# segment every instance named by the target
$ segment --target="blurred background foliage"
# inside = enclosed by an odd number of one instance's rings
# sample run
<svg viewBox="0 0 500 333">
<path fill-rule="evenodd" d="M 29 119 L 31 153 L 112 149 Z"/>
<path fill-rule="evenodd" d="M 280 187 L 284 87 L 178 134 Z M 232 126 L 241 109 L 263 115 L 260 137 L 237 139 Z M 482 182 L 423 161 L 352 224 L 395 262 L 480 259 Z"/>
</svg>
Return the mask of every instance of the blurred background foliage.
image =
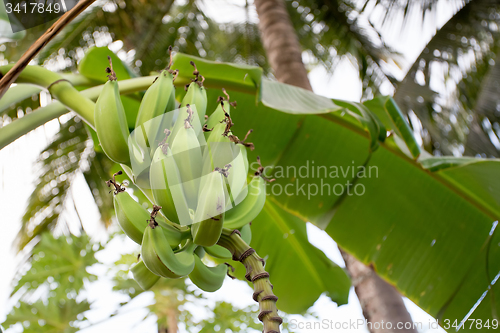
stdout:
<svg viewBox="0 0 500 333">
<path fill-rule="evenodd" d="M 382 92 L 391 92 L 408 119 L 417 137 L 428 152 L 437 155 L 500 157 L 500 4 L 493 0 L 450 1 L 442 0 L 284 0 L 304 51 L 304 59 L 309 70 L 321 65 L 332 76 L 342 60 L 348 60 L 357 71 L 362 87 L 362 99 L 368 99 Z M 252 1 L 237 3 L 221 0 L 158 1 L 154 0 L 99 0 L 70 24 L 40 52 L 34 62 L 54 71 L 76 71 L 78 63 L 89 48 L 95 46 L 108 46 L 138 75 L 147 75 L 168 65 L 167 48 L 172 45 L 174 50 L 213 60 L 250 64 L 262 67 L 268 77 L 273 77 L 259 37 L 258 19 Z M 113 222 L 112 200 L 104 183 L 117 168 L 93 143 L 91 130 L 76 117 L 61 117 L 59 132 L 42 152 L 35 166 L 38 179 L 23 218 L 17 244 L 19 250 L 28 245 L 33 249 L 26 262 L 31 272 L 42 264 L 54 249 L 47 248 L 53 242 L 68 250 L 68 255 L 86 251 L 84 256 L 75 255 L 71 270 L 95 264 L 94 254 L 102 246 L 89 240 L 81 223 L 77 236 L 71 235 L 69 218 L 62 213 L 70 209 L 78 215 L 72 191 L 72 180 L 79 175 L 83 176 L 94 198 L 104 225 L 109 227 Z M 24 332 L 74 332 L 79 325 L 86 325 L 84 313 L 92 306 L 84 297 L 78 298 L 85 285 L 68 284 L 63 272 L 35 278 L 24 268 L 17 279 L 13 295 L 18 301 L 10 315 L 7 323 L 21 322 Z M 242 331 L 237 321 L 246 323 L 248 331 L 256 327 L 250 309 L 236 310 L 228 303 L 217 303 L 210 311 L 214 314 L 204 322 L 197 322 L 182 308 L 185 302 L 198 296 L 187 290 L 184 280 L 160 283 L 154 289 L 156 304 L 150 307 L 151 314 L 164 318 L 173 317 L 197 331 L 214 331 L 216 324 L 220 330 Z M 435 33 L 416 60 L 407 59 L 384 40 L 384 32 L 403 29 L 409 25 L 411 29 L 436 28 Z M 24 38 L 0 44 L 0 62 L 15 62 L 48 27 L 50 23 L 27 30 Z M 126 272 L 135 259 L 130 253 L 113 264 L 115 289 L 133 299 L 141 292 Z M 0 127 L 50 101 L 50 96 L 43 92 L 36 92 L 33 98 L 0 113 Z M 437 26 L 438 6 L 444 2 L 454 16 L 441 27 Z M 31 309 L 36 309 L 38 314 L 57 313 L 57 322 L 50 323 L 38 320 Z M 46 264 L 57 270 L 56 265 L 65 265 L 64 258 Z M 53 231 L 57 228 L 65 235 L 55 238 L 45 231 Z M 81 279 L 90 281 L 94 278 L 83 269 Z M 159 330 L 168 326 L 167 322 L 158 321 Z M 142 203 L 147 202 L 135 191 Z M 53 287 L 64 282 L 64 288 Z M 59 295 L 56 290 L 69 291 Z"/>
</svg>

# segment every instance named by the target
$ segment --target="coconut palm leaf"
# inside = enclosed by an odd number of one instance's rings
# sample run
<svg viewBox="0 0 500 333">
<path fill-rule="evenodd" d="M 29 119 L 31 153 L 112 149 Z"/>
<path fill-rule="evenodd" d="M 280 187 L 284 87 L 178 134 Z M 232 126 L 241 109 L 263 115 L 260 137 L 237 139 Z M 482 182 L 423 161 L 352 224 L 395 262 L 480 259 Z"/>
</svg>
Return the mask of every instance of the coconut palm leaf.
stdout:
<svg viewBox="0 0 500 333">
<path fill-rule="evenodd" d="M 319 1 L 301 0 L 292 2 L 287 1 L 289 12 L 303 48 L 311 53 L 318 62 L 331 72 L 335 70 L 336 66 L 343 57 L 349 58 L 353 64 L 358 69 L 360 78 L 363 83 L 364 97 L 368 97 L 378 93 L 380 85 L 387 81 L 391 82 L 395 80 L 383 64 L 401 61 L 399 54 L 386 45 L 377 30 L 356 7 L 353 2 L 346 0 L 325 0 Z"/>
<path fill-rule="evenodd" d="M 80 160 L 82 155 L 89 154 L 87 140 L 88 136 L 81 121 L 76 122 L 74 118 L 64 123 L 60 124 L 60 131 L 56 135 L 53 140 L 41 153 L 35 165 L 39 177 L 36 183 L 35 189 L 29 199 L 26 211 L 22 219 L 22 225 L 17 237 L 17 245 L 20 250 L 45 230 L 50 230 L 55 228 L 58 223 L 60 215 L 69 192 L 70 184 L 80 167 Z"/>
<path fill-rule="evenodd" d="M 357 5 L 362 7 L 361 11 L 364 12 L 370 7 L 372 13 L 375 6 L 378 10 L 382 10 L 382 15 L 379 14 L 382 26 L 394 24 L 396 19 L 402 19 L 402 25 L 404 26 L 407 22 L 415 13 L 421 16 L 422 23 L 430 13 L 436 15 L 436 10 L 439 0 L 422 0 L 418 1 L 406 0 L 366 0 L 359 3 L 358 1 Z M 446 5 L 454 6 L 454 11 L 457 11 L 464 5 L 465 1 L 459 0 L 451 1 Z"/>
<path fill-rule="evenodd" d="M 41 234 L 48 230 L 53 230 L 59 225 L 68 229 L 67 220 L 61 215 L 69 201 L 73 201 L 74 197 L 70 190 L 72 182 L 77 174 L 83 173 L 101 215 L 101 219 L 106 226 L 110 226 L 113 209 L 112 197 L 108 195 L 109 189 L 105 186 L 104 181 L 110 178 L 111 169 L 115 164 L 108 159 L 102 152 L 95 152 L 85 124 L 76 116 L 66 122 L 60 124 L 60 129 L 52 141 L 41 153 L 34 167 L 38 174 L 35 189 L 29 199 L 27 207 L 22 219 L 22 225 L 17 237 L 17 248 L 21 250 L 34 239 L 38 239 Z"/>
<path fill-rule="evenodd" d="M 496 27 L 500 22 L 499 16 L 494 14 L 499 12 L 500 6 L 497 1 L 487 0 L 476 0 L 469 2 L 444 25 L 434 36 L 412 66 L 402 83 L 398 85 L 394 98 L 406 112 L 413 111 L 422 123 L 424 130 L 420 133 L 428 150 L 437 154 L 474 155 L 484 153 L 489 156 L 500 156 L 498 148 L 494 146 L 493 132 L 487 130 L 486 123 L 493 124 L 498 121 L 494 100 L 499 98 L 493 87 L 497 76 L 494 67 L 496 55 L 500 45 L 500 33 Z"/>
</svg>

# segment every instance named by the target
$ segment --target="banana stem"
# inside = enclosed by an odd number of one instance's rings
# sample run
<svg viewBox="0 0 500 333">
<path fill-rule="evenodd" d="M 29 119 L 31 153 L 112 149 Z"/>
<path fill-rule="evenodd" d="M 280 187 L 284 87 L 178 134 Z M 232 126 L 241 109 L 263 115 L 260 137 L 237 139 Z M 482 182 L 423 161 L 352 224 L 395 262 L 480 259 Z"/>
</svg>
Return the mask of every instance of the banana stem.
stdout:
<svg viewBox="0 0 500 333">
<path fill-rule="evenodd" d="M 235 261 L 239 261 L 246 267 L 246 279 L 254 284 L 254 289 L 253 299 L 259 303 L 260 311 L 258 317 L 263 324 L 263 333 L 279 333 L 282 319 L 278 314 L 276 304 L 277 298 L 272 291 L 273 287 L 269 280 L 269 274 L 264 269 L 264 260 L 247 244 L 242 240 L 238 232 L 228 229 L 224 229 L 218 242 L 218 245 L 223 246 L 231 252 Z"/>
<path fill-rule="evenodd" d="M 89 124 L 93 129 L 94 125 L 93 120 L 94 104 L 93 100 L 97 99 L 104 85 L 96 86 L 79 92 L 75 89 L 71 87 L 72 91 L 68 89 L 69 82 L 62 81 L 52 86 L 58 94 L 62 94 L 61 101 L 71 105 L 66 105 L 58 101 L 53 102 L 47 106 L 37 109 L 31 113 L 5 126 L 0 128 L 0 150 L 15 140 L 47 122 L 60 116 L 68 112 L 67 108 L 73 105 L 73 110 Z M 151 84 L 155 77 L 149 76 L 120 81 L 119 88 L 121 94 L 126 94 L 147 89 Z M 21 72 L 20 78 L 23 82 L 40 85 L 40 82 L 29 81 L 27 77 L 23 77 Z M 87 99 L 81 104 L 75 103 L 82 100 L 82 98 Z M 64 83 L 64 86 L 57 87 L 60 83 Z M 69 92 L 66 96 L 66 91 Z M 71 97 L 75 98 L 73 101 Z"/>
</svg>

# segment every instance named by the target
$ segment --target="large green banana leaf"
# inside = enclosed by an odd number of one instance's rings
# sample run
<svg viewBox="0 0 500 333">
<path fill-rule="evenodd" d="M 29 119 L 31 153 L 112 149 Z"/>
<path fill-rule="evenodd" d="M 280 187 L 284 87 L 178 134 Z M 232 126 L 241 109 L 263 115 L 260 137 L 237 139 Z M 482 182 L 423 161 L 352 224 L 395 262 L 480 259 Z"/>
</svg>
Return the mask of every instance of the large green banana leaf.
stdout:
<svg viewBox="0 0 500 333">
<path fill-rule="evenodd" d="M 303 221 L 310 221 L 324 229 L 340 245 L 366 264 L 372 264 L 380 275 L 431 315 L 439 319 L 443 327 L 451 331 L 462 322 L 465 331 L 480 330 L 470 319 L 480 319 L 491 326 L 500 305 L 497 280 L 500 274 L 500 236 L 494 231 L 500 214 L 500 160 L 490 159 L 431 157 L 421 153 L 408 125 L 391 99 L 384 97 L 362 104 L 333 101 L 300 89 L 262 79 L 255 87 L 254 95 L 232 91 L 230 80 L 225 87 L 239 106 L 231 111 L 236 135 L 242 137 L 250 127 L 254 130 L 249 139 L 257 148 L 248 155 L 250 159 L 260 155 L 264 164 L 272 166 L 276 182 L 268 184 L 271 194 L 264 210 L 255 221 L 256 226 L 280 223 L 281 217 L 294 216 Z M 175 68 L 187 68 L 189 60 L 194 60 L 202 73 L 205 66 L 210 67 L 212 76 L 206 80 L 223 80 L 224 76 L 245 78 L 245 68 L 232 68 L 184 56 L 174 63 Z M 266 227 L 258 227 L 254 239 L 260 239 L 259 243 L 273 243 L 274 233 L 266 234 Z M 270 246 L 255 246 L 263 257 L 274 251 Z M 219 92 L 209 91 L 211 110 Z M 273 270 L 280 270 L 286 263 L 278 260 L 273 263 Z M 260 90 L 260 102 L 255 106 L 255 93 Z M 267 213 L 273 210 L 274 218 Z"/>
</svg>

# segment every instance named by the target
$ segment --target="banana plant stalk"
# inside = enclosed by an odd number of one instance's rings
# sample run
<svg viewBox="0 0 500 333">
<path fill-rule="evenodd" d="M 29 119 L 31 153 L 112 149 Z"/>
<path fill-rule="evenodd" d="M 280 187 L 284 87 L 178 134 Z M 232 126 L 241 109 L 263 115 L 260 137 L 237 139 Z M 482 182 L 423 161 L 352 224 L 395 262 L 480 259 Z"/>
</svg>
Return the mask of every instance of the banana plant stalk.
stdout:
<svg viewBox="0 0 500 333">
<path fill-rule="evenodd" d="M 260 311 L 258 317 L 263 324 L 263 333 L 279 333 L 281 324 L 283 320 L 279 315 L 276 305 L 278 298 L 272 293 L 273 286 L 270 282 L 269 277 L 269 273 L 264 270 L 265 261 L 257 254 L 255 250 L 246 243 L 240 236 L 238 230 L 233 230 L 224 228 L 220 238 L 217 244 L 229 250 L 233 256 L 233 260 L 241 262 L 246 267 L 246 273 L 245 277 L 248 281 L 253 283 L 254 288 L 253 299 L 258 302 Z"/>
</svg>

